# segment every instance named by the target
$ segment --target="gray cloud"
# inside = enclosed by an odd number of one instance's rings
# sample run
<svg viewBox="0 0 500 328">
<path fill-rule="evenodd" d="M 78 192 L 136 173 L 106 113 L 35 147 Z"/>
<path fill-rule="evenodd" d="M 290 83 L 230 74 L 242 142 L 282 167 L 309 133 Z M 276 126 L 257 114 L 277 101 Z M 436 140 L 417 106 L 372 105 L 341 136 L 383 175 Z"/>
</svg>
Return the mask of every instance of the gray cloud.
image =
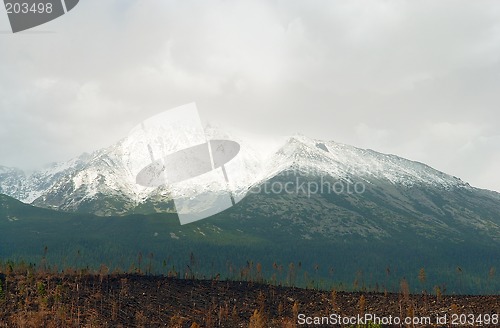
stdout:
<svg viewBox="0 0 500 328">
<path fill-rule="evenodd" d="M 32 168 L 51 161 L 66 160 L 81 153 L 109 145 L 122 137 L 138 122 L 160 111 L 196 100 L 204 117 L 217 117 L 227 124 L 258 133 L 291 134 L 300 132 L 311 137 L 333 140 L 396 154 L 423 162 L 484 188 L 500 190 L 500 175 L 495 172 L 500 165 L 500 115 L 497 109 L 500 86 L 500 4 L 496 1 L 288 1 L 193 1 L 85 0 L 68 14 L 35 30 L 55 33 L 0 34 L 0 164 Z M 0 12 L 0 32 L 9 30 L 7 16 Z"/>
</svg>

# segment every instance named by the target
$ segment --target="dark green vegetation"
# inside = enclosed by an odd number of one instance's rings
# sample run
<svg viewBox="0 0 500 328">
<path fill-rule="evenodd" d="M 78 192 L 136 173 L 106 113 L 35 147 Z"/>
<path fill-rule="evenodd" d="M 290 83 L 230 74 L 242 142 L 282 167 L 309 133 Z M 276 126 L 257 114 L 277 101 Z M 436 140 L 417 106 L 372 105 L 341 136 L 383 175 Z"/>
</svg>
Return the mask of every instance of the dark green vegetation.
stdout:
<svg viewBox="0 0 500 328">
<path fill-rule="evenodd" d="M 6 196 L 0 196 L 0 258 L 4 261 L 26 261 L 40 266 L 64 268 L 98 268 L 102 263 L 111 269 L 129 272 L 160 273 L 183 277 L 210 278 L 219 275 L 223 278 L 243 280 L 266 281 L 273 284 L 306 286 L 327 289 L 389 291 L 398 290 L 402 278 L 407 281 L 412 292 L 433 292 L 456 293 L 495 294 L 500 292 L 500 280 L 496 271 L 500 266 L 500 198 L 497 194 L 484 191 L 460 189 L 449 191 L 414 187 L 403 190 L 378 183 L 372 187 L 368 186 L 363 194 L 319 194 L 308 196 L 304 194 L 252 194 L 229 210 L 197 223 L 180 226 L 175 214 L 130 215 L 122 217 L 102 217 L 81 213 L 64 213 L 28 206 Z M 419 273 L 423 267 L 425 278 L 419 280 Z"/>
</svg>

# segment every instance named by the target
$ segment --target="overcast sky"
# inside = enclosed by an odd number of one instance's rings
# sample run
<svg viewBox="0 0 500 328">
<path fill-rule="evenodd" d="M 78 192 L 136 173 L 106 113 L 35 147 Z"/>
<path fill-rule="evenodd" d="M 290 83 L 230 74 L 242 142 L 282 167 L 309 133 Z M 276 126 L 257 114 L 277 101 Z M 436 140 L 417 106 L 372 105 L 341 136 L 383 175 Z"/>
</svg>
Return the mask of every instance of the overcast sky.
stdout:
<svg viewBox="0 0 500 328">
<path fill-rule="evenodd" d="M 0 165 L 33 169 L 49 162 L 60 161 L 110 145 L 126 135 L 137 123 L 161 111 L 196 100 L 201 117 L 255 133 L 285 135 L 300 133 L 310 137 L 341 142 L 421 161 L 480 187 L 500 191 L 500 1 L 329 1 L 254 0 L 250 1 L 82 0 L 76 8 L 61 18 L 26 32 L 12 34 L 4 8 L 0 8 Z"/>
</svg>

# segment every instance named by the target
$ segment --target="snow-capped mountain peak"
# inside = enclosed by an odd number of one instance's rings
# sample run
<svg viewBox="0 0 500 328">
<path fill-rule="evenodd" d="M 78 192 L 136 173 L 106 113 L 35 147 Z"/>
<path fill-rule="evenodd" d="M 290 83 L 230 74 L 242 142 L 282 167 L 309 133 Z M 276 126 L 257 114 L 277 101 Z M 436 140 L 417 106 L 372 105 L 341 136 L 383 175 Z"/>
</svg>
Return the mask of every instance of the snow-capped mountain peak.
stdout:
<svg viewBox="0 0 500 328">
<path fill-rule="evenodd" d="M 229 184 L 222 179 L 214 180 L 214 174 L 222 175 L 222 171 L 208 174 L 176 184 L 150 188 L 140 186 L 136 182 L 136 176 L 140 169 L 151 162 L 150 149 L 156 149 L 158 154 L 165 155 L 183 148 L 183 138 L 179 139 L 172 135 L 165 137 L 164 131 L 154 130 L 147 133 L 139 129 L 110 147 L 80 156 L 67 162 L 54 164 L 49 167 L 26 176 L 22 171 L 0 167 L 0 192 L 16 198 L 22 201 L 44 207 L 52 207 L 73 211 L 84 209 L 99 214 L 116 214 L 126 213 L 138 206 L 153 199 L 158 203 L 168 201 L 173 196 L 192 197 L 201 192 L 242 192 L 271 178 L 286 170 L 301 170 L 316 176 L 320 175 L 340 179 L 363 181 L 370 183 L 384 181 L 404 188 L 416 185 L 423 185 L 447 189 L 456 188 L 471 188 L 468 184 L 459 179 L 436 170 L 424 164 L 367 149 L 363 149 L 331 141 L 317 140 L 298 135 L 289 138 L 273 151 L 263 151 L 259 143 L 251 138 L 231 134 L 210 126 L 206 131 L 206 139 L 223 139 L 236 141 L 240 146 L 240 153 L 226 167 L 229 178 Z"/>
<path fill-rule="evenodd" d="M 325 141 L 313 139 L 298 135 L 290 138 L 282 148 L 278 150 L 274 159 L 274 166 L 279 170 L 289 169 L 292 165 L 298 169 L 315 174 L 325 174 L 339 179 L 354 177 L 368 181 L 375 179 L 386 180 L 393 184 L 408 186 L 419 184 L 445 188 L 459 187 L 464 188 L 470 188 L 468 184 L 457 178 L 434 169 L 429 166 L 419 162 L 409 160 L 393 155 L 380 153 L 369 149 L 363 149 L 332 141 Z"/>
</svg>

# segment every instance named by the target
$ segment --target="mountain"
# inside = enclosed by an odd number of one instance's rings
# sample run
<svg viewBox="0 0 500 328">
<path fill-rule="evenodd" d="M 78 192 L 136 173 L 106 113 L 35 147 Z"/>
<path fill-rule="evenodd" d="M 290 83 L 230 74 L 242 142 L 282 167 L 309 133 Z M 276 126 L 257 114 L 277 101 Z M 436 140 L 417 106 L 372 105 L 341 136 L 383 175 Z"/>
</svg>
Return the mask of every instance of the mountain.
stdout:
<svg viewBox="0 0 500 328">
<path fill-rule="evenodd" d="M 392 238 L 405 231 L 410 231 L 417 236 L 429 238 L 443 238 L 463 242 L 472 231 L 496 242 L 500 242 L 500 194 L 472 187 L 458 178 L 439 172 L 424 164 L 403 159 L 393 155 L 388 155 L 331 142 L 319 142 L 303 138 L 292 138 L 277 154 L 275 165 L 280 169 L 275 173 L 258 188 L 257 200 L 249 208 L 249 213 L 256 211 L 269 217 L 278 215 L 306 228 L 303 234 L 319 233 L 333 235 L 350 235 L 355 234 L 360 236 L 375 235 L 381 238 Z M 282 191 L 277 193 L 271 188 L 274 183 L 282 186 L 288 183 L 293 193 Z"/>
<path fill-rule="evenodd" d="M 139 169 L 150 162 L 147 150 L 152 146 L 165 152 L 172 152 L 182 148 L 181 142 L 176 140 L 174 136 L 162 136 L 163 130 L 151 135 L 136 133 L 105 149 L 99 150 L 91 154 L 85 154 L 68 162 L 56 164 L 28 175 L 17 169 L 0 167 L 0 192 L 36 206 L 78 212 L 88 212 L 100 215 L 120 215 L 128 213 L 150 211 L 174 211 L 171 198 L 187 197 L 204 192 L 226 193 L 228 186 L 224 183 L 215 183 L 210 175 L 187 181 L 181 184 L 149 188 L 141 187 L 134 182 Z M 381 183 L 390 185 L 396 188 L 409 188 L 413 186 L 431 187 L 441 190 L 459 189 L 475 190 L 459 179 L 445 174 L 420 163 L 411 161 L 392 155 L 383 154 L 338 143 L 314 140 L 301 136 L 290 137 L 277 151 L 267 156 L 256 150 L 252 143 L 233 136 L 228 136 L 216 129 L 208 129 L 209 139 L 233 139 L 240 143 L 239 165 L 231 176 L 229 187 L 233 193 L 242 194 L 252 187 L 260 184 L 288 170 L 304 170 L 311 175 L 345 181 L 356 181 L 360 184 L 376 185 Z"/>
<path fill-rule="evenodd" d="M 136 184 L 136 176 L 139 170 L 151 162 L 148 151 L 151 147 L 165 153 L 170 153 L 183 148 L 182 141 L 164 131 L 156 131 L 148 134 L 138 131 L 109 147 L 89 154 L 85 154 L 66 163 L 57 163 L 28 175 L 20 170 L 13 168 L 0 167 L 0 192 L 27 203 L 42 207 L 76 212 L 93 213 L 100 215 L 120 215 L 136 212 L 171 212 L 175 210 L 171 201 L 173 196 L 188 198 L 203 191 L 227 193 L 228 185 L 223 181 L 218 183 L 211 180 L 211 175 L 205 175 L 196 181 L 190 180 L 175 186 L 162 186 L 155 188 L 146 188 Z M 235 193 L 241 192 L 257 181 L 257 174 L 262 162 L 262 157 L 247 146 L 239 155 L 241 167 L 236 167 L 237 174 L 229 188 Z M 210 129 L 209 138 L 228 138 L 226 135 L 215 129 Z"/>
<path fill-rule="evenodd" d="M 291 262 L 301 264 L 305 271 L 296 277 L 298 282 L 307 285 L 312 271 L 320 279 L 345 283 L 353 280 L 397 286 L 402 276 L 417 285 L 416 273 L 425 266 L 431 284 L 445 283 L 456 291 L 483 292 L 499 291 L 500 285 L 492 282 L 488 274 L 500 265 L 500 193 L 476 188 L 459 179 L 414 161 L 330 141 L 315 140 L 302 136 L 291 137 L 271 151 L 257 147 L 249 140 L 225 134 L 214 128 L 207 129 L 208 139 L 225 139 L 237 141 L 241 146 L 240 154 L 226 166 L 230 184 L 209 174 L 179 184 L 148 188 L 135 184 L 136 173 L 151 161 L 150 153 L 173 152 L 185 147 L 181 139 L 162 131 L 146 134 L 138 130 L 114 145 L 28 175 L 17 169 L 0 167 L 0 193 L 9 196 L 0 196 L 0 258 L 20 258 L 37 262 L 44 244 L 51 250 L 54 265 L 97 266 L 103 263 L 124 268 L 136 263 L 137 254 L 153 254 L 159 273 L 174 267 L 186 270 L 186 260 L 193 252 L 200 260 L 198 269 L 205 274 L 215 270 L 231 276 L 258 260 L 266 268 L 269 276 L 291 277 L 285 271 Z M 172 199 L 190 198 L 201 193 L 227 194 L 229 190 L 240 201 L 230 209 L 199 222 L 180 226 Z M 277 270 L 275 263 L 280 263 L 285 269 Z"/>
<path fill-rule="evenodd" d="M 40 197 L 61 180 L 77 171 L 82 169 L 88 160 L 89 154 L 82 154 L 82 155 L 67 162 L 58 163 L 54 163 L 43 169 L 36 171 L 29 175 L 19 169 L 0 166 L 0 193 L 9 195 L 26 203 L 31 203 Z"/>
<path fill-rule="evenodd" d="M 0 167 L 0 192 L 36 206 L 64 211 L 102 215 L 123 215 L 137 213 L 176 212 L 172 198 L 189 198 L 201 193 L 227 194 L 229 188 L 234 195 L 245 194 L 252 199 L 242 211 L 246 216 L 274 217 L 289 220 L 299 227 L 303 238 L 312 238 L 316 234 L 372 236 L 389 238 L 409 229 L 418 236 L 464 241 L 471 231 L 496 241 L 500 240 L 500 194 L 471 187 L 468 183 L 418 162 L 338 143 L 310 139 L 303 136 L 293 136 L 267 157 L 255 150 L 251 143 L 223 133 L 216 129 L 208 129 L 210 139 L 236 139 L 241 146 L 239 166 L 228 167 L 231 181 L 229 185 L 211 180 L 212 176 L 203 176 L 181 184 L 147 188 L 135 184 L 135 174 L 141 166 L 148 163 L 147 146 L 173 151 L 182 147 L 172 135 L 165 139 L 161 130 L 152 135 L 132 134 L 111 147 L 81 156 L 66 163 L 56 164 L 28 176 L 19 170 Z"/>
</svg>

